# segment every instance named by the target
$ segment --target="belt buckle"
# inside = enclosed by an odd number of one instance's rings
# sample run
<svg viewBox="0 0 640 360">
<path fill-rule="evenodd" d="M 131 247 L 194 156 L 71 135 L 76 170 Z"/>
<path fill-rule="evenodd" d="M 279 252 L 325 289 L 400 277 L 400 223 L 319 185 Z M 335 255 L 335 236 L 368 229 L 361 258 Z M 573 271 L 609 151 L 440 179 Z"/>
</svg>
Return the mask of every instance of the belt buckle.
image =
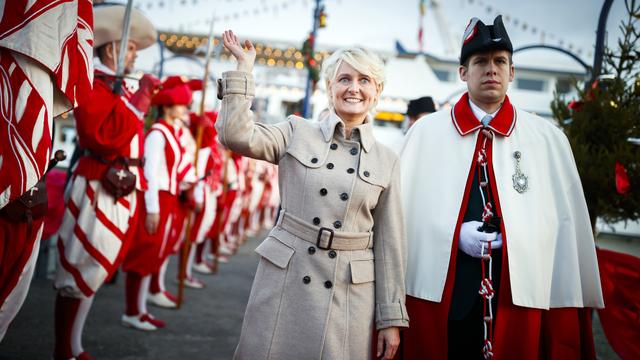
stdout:
<svg viewBox="0 0 640 360">
<path fill-rule="evenodd" d="M 331 249 L 331 247 L 334 235 L 334 231 L 332 229 L 324 227 L 320 227 L 317 237 L 316 245 L 318 248 L 323 250 L 327 250 Z M 322 235 L 323 231 L 327 231 L 330 233 L 328 245 L 326 248 L 320 245 L 322 239 Z"/>
</svg>

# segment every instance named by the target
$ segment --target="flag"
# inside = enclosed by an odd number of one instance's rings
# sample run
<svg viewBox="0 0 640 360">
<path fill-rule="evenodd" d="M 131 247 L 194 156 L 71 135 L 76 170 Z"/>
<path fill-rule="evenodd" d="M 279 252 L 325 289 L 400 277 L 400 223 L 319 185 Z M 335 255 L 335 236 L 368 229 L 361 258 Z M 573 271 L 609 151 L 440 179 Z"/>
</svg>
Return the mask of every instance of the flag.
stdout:
<svg viewBox="0 0 640 360">
<path fill-rule="evenodd" d="M 426 1 L 424 0 L 419 0 L 419 25 L 418 36 L 419 48 L 421 54 L 423 51 L 423 22 L 426 11 Z"/>
<path fill-rule="evenodd" d="M 82 102 L 91 89 L 93 78 L 92 54 L 93 50 L 93 9 L 91 0 L 0 0 L 0 209 L 29 189 L 44 175 L 49 160 L 52 142 L 51 137 L 54 117 L 70 110 Z"/>
</svg>

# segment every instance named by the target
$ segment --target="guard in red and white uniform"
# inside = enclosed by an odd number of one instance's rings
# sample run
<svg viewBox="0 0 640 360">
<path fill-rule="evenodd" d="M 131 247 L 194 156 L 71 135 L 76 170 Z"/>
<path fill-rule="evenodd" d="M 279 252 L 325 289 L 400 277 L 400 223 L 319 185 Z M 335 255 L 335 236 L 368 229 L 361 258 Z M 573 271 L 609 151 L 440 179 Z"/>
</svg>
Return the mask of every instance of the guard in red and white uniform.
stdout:
<svg viewBox="0 0 640 360">
<path fill-rule="evenodd" d="M 160 82 L 151 75 L 145 75 L 140 81 L 138 91 L 132 94 L 125 81 L 120 88 L 114 90 L 117 79 L 115 78 L 125 7 L 117 5 L 95 7 L 94 14 L 95 53 L 100 61 L 96 68 L 94 87 L 89 100 L 86 104 L 77 108 L 74 113 L 79 142 L 84 151 L 78 162 L 71 180 L 64 217 L 58 235 L 59 264 L 53 286 L 57 289 L 55 316 L 56 336 L 54 355 L 56 359 L 89 358 L 82 348 L 81 341 L 82 330 L 95 293 L 99 288 L 117 269 L 132 240 L 137 219 L 137 206 L 142 193 L 147 188 L 142 170 L 143 117 L 148 109 L 150 99 Z M 143 49 L 155 43 L 157 34 L 151 22 L 139 11 L 133 9 L 124 67 L 125 75 L 133 69 L 137 50 Z"/>
<path fill-rule="evenodd" d="M 44 178 L 51 155 L 53 118 L 86 101 L 86 94 L 91 91 L 93 72 L 91 57 L 93 36 L 92 27 L 92 1 L 85 0 L 65 2 L 47 0 L 33 1 L 1 1 L 0 11 L 0 91 L 2 95 L 0 117 L 0 341 L 25 300 L 35 267 L 43 226 L 44 216 L 47 210 L 47 196 Z"/>
<path fill-rule="evenodd" d="M 242 201 L 242 196 L 244 188 L 244 178 L 240 171 L 241 160 L 242 156 L 229 151 L 226 152 L 227 159 L 225 159 L 227 191 L 224 197 L 224 203 L 217 204 L 224 207 L 221 219 L 219 242 L 218 244 L 219 248 L 219 262 L 225 263 L 228 262 L 228 257 L 234 253 L 235 249 L 235 239 L 233 235 L 233 225 L 240 214 Z"/>
<path fill-rule="evenodd" d="M 176 208 L 178 203 L 180 167 L 186 152 L 179 140 L 180 126 L 178 122 L 188 117 L 188 106 L 191 102 L 192 94 L 185 79 L 180 77 L 169 77 L 162 83 L 162 89 L 152 98 L 152 104 L 159 107 L 161 118 L 151 127 L 144 144 L 146 159 L 144 166 L 144 172 L 147 178 L 148 188 L 144 195 L 144 204 L 141 208 L 140 220 L 137 230 L 136 239 L 125 259 L 123 268 L 126 272 L 126 309 L 122 319 L 123 325 L 141 330 L 152 331 L 165 326 L 164 322 L 151 316 L 145 308 L 152 274 L 164 271 L 163 264 L 172 251 L 176 240 L 171 233 L 176 217 Z"/>
<path fill-rule="evenodd" d="M 515 77 L 515 68 L 512 62 L 512 45 L 499 15 L 489 27 L 474 17 L 466 29 L 461 52 L 459 74 L 469 89 L 452 108 L 423 117 L 409 131 L 402 153 L 402 189 L 408 236 L 407 293 L 406 305 L 412 326 L 403 333 L 403 359 L 595 359 L 590 316 L 591 309 L 604 307 L 593 237 L 582 187 L 566 135 L 552 123 L 515 107 L 506 95 L 508 85 Z"/>
<path fill-rule="evenodd" d="M 233 183 L 229 182 L 230 176 L 229 170 L 231 161 L 229 157 L 230 152 L 216 140 L 217 153 L 218 157 L 216 162 L 219 166 L 218 170 L 219 178 L 219 191 L 217 195 L 216 217 L 207 235 L 209 242 L 209 252 L 205 255 L 199 256 L 196 252 L 196 263 L 204 261 L 208 258 L 217 262 L 221 260 L 220 254 L 224 219 L 227 215 L 228 211 L 227 203 L 229 198 L 235 196 L 235 191 L 232 187 Z M 213 271 L 215 269 L 215 265 L 211 263 Z"/>
<path fill-rule="evenodd" d="M 168 291 L 165 284 L 166 278 L 166 272 L 171 256 L 176 254 L 182 246 L 186 231 L 186 215 L 202 205 L 204 196 L 201 190 L 193 187 L 196 182 L 195 163 L 196 139 L 189 127 L 190 116 L 186 116 L 188 120 L 177 119 L 176 124 L 178 142 L 183 151 L 183 155 L 177 167 L 178 196 L 179 200 L 175 209 L 175 216 L 171 226 L 169 238 L 169 252 L 159 270 L 151 275 L 149 286 L 149 293 L 147 297 L 147 303 L 167 308 L 177 308 L 177 297 Z M 186 82 L 191 92 L 202 89 L 202 80 L 187 80 L 181 77 L 174 77 Z M 202 288 L 203 284 L 199 282 L 193 282 L 194 288 Z"/>
<path fill-rule="evenodd" d="M 278 182 L 278 169 L 277 165 L 269 163 L 267 167 L 265 194 L 263 197 L 264 205 L 264 209 L 261 214 L 261 224 L 263 228 L 270 229 L 274 226 L 278 213 L 278 209 L 280 205 L 280 196 Z"/>
<path fill-rule="evenodd" d="M 209 144 L 209 155 L 206 159 L 206 172 L 207 174 L 205 182 L 209 191 L 206 195 L 207 201 L 212 203 L 204 206 L 214 209 L 213 214 L 207 214 L 207 216 L 212 216 L 212 223 L 207 227 L 203 225 L 198 226 L 198 236 L 203 236 L 203 241 L 198 243 L 196 246 L 193 269 L 200 273 L 207 274 L 213 273 L 213 266 L 207 260 L 205 255 L 208 247 L 210 253 L 214 250 L 216 238 L 212 238 L 211 234 L 216 231 L 218 225 L 216 223 L 221 216 L 223 208 L 218 208 L 219 199 L 223 190 L 222 176 L 223 178 L 223 160 L 219 145 L 216 139 L 217 133 L 214 127 L 210 128 L 206 127 L 203 133 L 203 144 L 210 136 Z M 205 112 L 211 124 L 215 124 L 217 117 L 217 112 Z M 210 135 L 205 136 L 210 130 Z M 205 214 L 209 210 L 204 210 Z"/>
<path fill-rule="evenodd" d="M 198 157 L 196 172 L 198 180 L 195 189 L 196 210 L 193 215 L 193 219 L 191 223 L 190 238 L 192 244 L 186 266 L 186 274 L 185 285 L 192 287 L 195 285 L 197 288 L 202 283 L 194 277 L 191 270 L 196 268 L 195 263 L 196 254 L 200 248 L 200 254 L 198 266 L 199 272 L 207 273 L 211 273 L 211 269 L 202 262 L 202 251 L 205 244 L 206 237 L 215 219 L 217 203 L 217 193 L 213 192 L 215 177 L 214 173 L 215 167 L 213 151 L 215 145 L 214 114 L 212 120 L 212 113 L 205 113 L 203 117 L 192 113 L 191 115 L 190 128 L 192 133 L 197 139 L 198 127 L 201 127 L 201 142 Z"/>
<path fill-rule="evenodd" d="M 177 209 L 177 218 L 172 229 L 173 235 L 176 238 L 174 247 L 171 254 L 179 254 L 179 258 L 182 256 L 181 248 L 186 245 L 187 226 L 190 226 L 189 232 L 191 238 L 193 227 L 193 216 L 190 220 L 188 217 L 201 210 L 203 206 L 204 198 L 203 188 L 195 186 L 197 182 L 195 158 L 197 149 L 196 138 L 197 128 L 202 121 L 205 125 L 208 119 L 199 117 L 188 117 L 186 121 L 179 122 L 180 127 L 179 136 L 179 140 L 186 153 L 179 166 L 180 200 Z M 187 264 L 182 264 L 182 260 L 179 260 L 179 266 L 185 266 L 186 276 L 184 282 L 186 286 L 196 289 L 200 289 L 204 287 L 204 283 L 193 277 L 191 273 L 190 264 L 192 263 L 195 252 L 195 247 L 191 247 L 187 256 Z M 202 82 L 198 80 L 192 80 L 188 82 L 192 91 L 202 90 Z M 160 283 L 164 284 L 164 278 L 162 278 Z M 178 278 L 181 272 L 178 271 Z"/>
</svg>

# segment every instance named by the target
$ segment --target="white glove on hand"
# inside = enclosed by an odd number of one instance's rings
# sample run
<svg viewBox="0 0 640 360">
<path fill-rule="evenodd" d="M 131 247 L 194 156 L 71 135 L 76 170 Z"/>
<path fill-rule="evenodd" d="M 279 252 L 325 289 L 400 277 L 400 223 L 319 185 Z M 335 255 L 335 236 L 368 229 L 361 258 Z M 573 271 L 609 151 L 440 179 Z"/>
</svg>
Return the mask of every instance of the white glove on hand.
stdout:
<svg viewBox="0 0 640 360">
<path fill-rule="evenodd" d="M 498 233 L 484 233 L 477 230 L 482 226 L 482 222 L 478 221 L 470 221 L 462 224 L 461 227 L 459 237 L 459 249 L 468 255 L 477 258 L 481 258 L 483 247 L 485 248 L 484 253 L 487 254 L 488 244 L 490 241 L 492 249 L 498 249 L 502 247 L 502 236 Z"/>
</svg>

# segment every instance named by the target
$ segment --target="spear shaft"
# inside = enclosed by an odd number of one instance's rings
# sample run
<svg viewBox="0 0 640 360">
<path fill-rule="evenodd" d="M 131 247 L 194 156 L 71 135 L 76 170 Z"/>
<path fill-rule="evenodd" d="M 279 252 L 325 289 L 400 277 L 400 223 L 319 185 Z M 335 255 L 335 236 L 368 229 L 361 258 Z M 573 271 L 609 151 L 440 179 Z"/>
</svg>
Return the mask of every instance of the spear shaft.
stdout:
<svg viewBox="0 0 640 360">
<path fill-rule="evenodd" d="M 125 70 L 125 56 L 127 51 L 129 35 L 131 16 L 133 0 L 128 0 L 125 10 L 123 25 L 122 35 L 118 57 L 117 61 L 116 74 L 116 78 L 113 85 L 113 92 L 116 94 L 121 94 L 122 92 L 123 78 Z"/>
<path fill-rule="evenodd" d="M 186 269 L 191 249 L 191 221 L 193 214 L 191 208 L 188 212 L 186 219 L 185 234 L 185 242 L 182 248 L 181 256 L 180 260 L 179 277 L 178 298 L 177 305 L 178 309 L 182 304 L 184 293 L 184 283 L 186 276 Z M 199 109 L 199 116 L 205 116 L 205 105 L 207 85 L 209 74 L 209 68 L 214 39 L 213 28 L 214 19 L 212 16 L 210 27 L 209 38 L 207 46 L 203 83 L 202 96 Z M 196 131 L 196 148 L 194 158 L 194 167 L 197 175 L 199 156 L 199 152 L 202 141 L 203 127 L 199 124 Z"/>
</svg>

